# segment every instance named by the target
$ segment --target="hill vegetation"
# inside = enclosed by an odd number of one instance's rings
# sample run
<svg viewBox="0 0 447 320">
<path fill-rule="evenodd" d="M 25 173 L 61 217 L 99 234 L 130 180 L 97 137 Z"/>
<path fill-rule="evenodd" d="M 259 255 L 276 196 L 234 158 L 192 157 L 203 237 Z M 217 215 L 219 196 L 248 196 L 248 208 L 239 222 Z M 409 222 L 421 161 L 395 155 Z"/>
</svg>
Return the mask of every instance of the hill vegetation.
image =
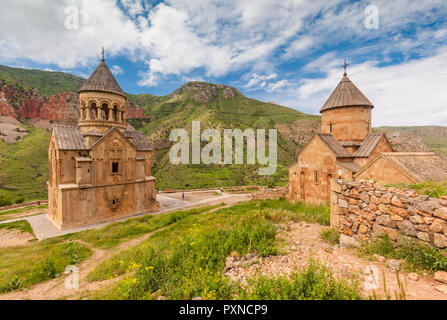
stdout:
<svg viewBox="0 0 447 320">
<path fill-rule="evenodd" d="M 76 91 L 81 87 L 85 80 L 76 76 L 66 73 L 37 70 L 14 68 L 0 65 L 0 79 L 4 81 L 6 85 L 10 85 L 22 88 L 26 90 L 31 90 L 37 88 L 41 94 L 47 97 L 57 93 Z"/>
<path fill-rule="evenodd" d="M 143 109 L 146 119 L 129 119 L 128 123 L 145 134 L 154 148 L 152 173 L 157 179 L 158 190 L 173 189 L 185 189 L 257 184 L 264 185 L 283 185 L 287 184 L 288 166 L 292 164 L 311 137 L 317 132 L 321 120 L 319 116 L 305 114 L 293 109 L 271 103 L 266 103 L 248 98 L 233 87 L 202 82 L 189 82 L 167 96 L 157 96 L 149 94 L 132 95 L 128 94 L 129 101 Z M 181 128 L 191 131 L 191 123 L 195 120 L 201 121 L 201 130 L 208 128 L 217 128 L 221 133 L 225 129 L 269 129 L 274 128 L 278 130 L 278 165 L 276 173 L 272 176 L 259 176 L 257 171 L 260 165 L 171 165 L 168 156 L 173 142 L 169 142 L 169 135 L 172 129 Z M 0 202 L 12 202 L 46 197 L 46 181 L 48 177 L 47 145 L 49 135 L 48 131 L 37 127 L 32 123 L 18 117 L 23 128 L 30 133 L 23 139 L 8 145 L 0 139 Z M 34 96 L 33 92 L 36 88 L 41 95 L 48 97 L 52 94 L 78 90 L 84 79 L 65 73 L 13 68 L 0 66 L 0 90 L 11 85 L 23 96 L 22 100 L 18 99 L 13 94 L 10 103 L 16 110 L 24 100 Z M 375 129 L 396 137 L 392 142 L 398 150 L 419 150 L 427 144 L 432 150 L 447 154 L 447 127 L 383 127 Z M 68 113 L 77 111 L 67 109 Z"/>
</svg>

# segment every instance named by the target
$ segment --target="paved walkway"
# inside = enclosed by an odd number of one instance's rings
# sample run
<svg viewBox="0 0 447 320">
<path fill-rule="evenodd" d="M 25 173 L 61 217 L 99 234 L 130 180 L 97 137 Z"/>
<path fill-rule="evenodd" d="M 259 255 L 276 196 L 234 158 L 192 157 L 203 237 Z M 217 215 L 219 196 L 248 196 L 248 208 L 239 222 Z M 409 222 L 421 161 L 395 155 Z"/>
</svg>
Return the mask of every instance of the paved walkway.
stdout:
<svg viewBox="0 0 447 320">
<path fill-rule="evenodd" d="M 0 222 L 2 224 L 22 220 L 27 220 L 31 226 L 37 239 L 41 240 L 78 232 L 91 229 L 98 229 L 112 222 L 124 221 L 128 219 L 142 216 L 150 214 L 161 214 L 181 209 L 185 209 L 205 205 L 217 204 L 221 202 L 230 203 L 235 203 L 250 200 L 250 194 L 229 194 L 215 195 L 211 197 L 206 197 L 203 199 L 193 196 L 194 193 L 185 193 L 185 201 L 179 200 L 181 197 L 181 193 L 173 193 L 171 194 L 160 194 L 156 196 L 160 204 L 160 210 L 156 212 L 145 213 L 104 222 L 64 230 L 60 230 L 57 228 L 47 219 L 46 214 L 43 214 L 15 219 L 3 221 Z M 191 198 L 190 202 L 187 198 Z"/>
</svg>

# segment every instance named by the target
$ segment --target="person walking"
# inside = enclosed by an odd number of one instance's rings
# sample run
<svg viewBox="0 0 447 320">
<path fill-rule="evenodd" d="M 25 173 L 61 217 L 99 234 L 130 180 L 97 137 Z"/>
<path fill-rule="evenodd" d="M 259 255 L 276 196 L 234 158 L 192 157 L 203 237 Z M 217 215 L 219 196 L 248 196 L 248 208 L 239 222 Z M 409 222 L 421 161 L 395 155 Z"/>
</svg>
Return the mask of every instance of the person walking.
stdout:
<svg viewBox="0 0 447 320">
<path fill-rule="evenodd" d="M 182 201 L 186 200 L 185 199 L 185 194 L 183 191 L 182 196 Z"/>
</svg>

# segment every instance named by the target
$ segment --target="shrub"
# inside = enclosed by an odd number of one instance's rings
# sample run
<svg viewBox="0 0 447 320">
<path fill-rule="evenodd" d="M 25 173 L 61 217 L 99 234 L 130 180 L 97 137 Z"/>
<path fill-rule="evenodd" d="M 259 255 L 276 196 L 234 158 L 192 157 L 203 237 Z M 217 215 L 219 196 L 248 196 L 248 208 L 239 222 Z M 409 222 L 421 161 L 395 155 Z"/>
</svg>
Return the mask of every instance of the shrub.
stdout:
<svg viewBox="0 0 447 320">
<path fill-rule="evenodd" d="M 24 203 L 25 199 L 22 195 L 21 197 L 17 198 L 15 201 L 16 204 L 19 204 Z"/>
<path fill-rule="evenodd" d="M 336 229 L 332 228 L 326 228 L 321 231 L 320 236 L 323 240 L 332 244 L 335 245 L 335 244 L 339 244 L 340 234 Z"/>
<path fill-rule="evenodd" d="M 422 269 L 434 272 L 440 270 L 447 271 L 447 257 L 443 255 L 442 251 L 427 244 L 424 244 L 416 240 L 402 237 L 394 244 L 386 235 L 363 243 L 359 249 L 361 254 L 371 255 L 378 254 L 388 258 L 399 259 L 405 259 L 405 268 L 412 270 L 417 270 Z"/>
<path fill-rule="evenodd" d="M 249 280 L 249 288 L 245 290 L 240 290 L 240 298 L 251 300 L 357 300 L 362 299 L 357 281 L 351 284 L 344 280 L 340 280 L 336 279 L 328 268 L 317 262 L 311 261 L 308 267 L 301 271 L 292 273 L 290 277 L 282 277 L 270 278 L 263 276 Z"/>
<path fill-rule="evenodd" d="M 4 195 L 0 195 L 0 206 L 6 206 L 12 204 L 12 200 L 8 196 Z"/>
</svg>

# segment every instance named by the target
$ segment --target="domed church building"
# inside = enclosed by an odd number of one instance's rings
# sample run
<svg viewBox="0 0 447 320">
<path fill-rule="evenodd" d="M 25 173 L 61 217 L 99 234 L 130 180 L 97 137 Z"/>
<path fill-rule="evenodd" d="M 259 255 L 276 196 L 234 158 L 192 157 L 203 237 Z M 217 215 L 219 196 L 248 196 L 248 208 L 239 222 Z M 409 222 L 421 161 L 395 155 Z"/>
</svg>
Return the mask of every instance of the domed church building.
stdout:
<svg viewBox="0 0 447 320">
<path fill-rule="evenodd" d="M 126 111 L 125 107 L 127 98 L 107 66 L 103 57 L 101 62 L 79 91 L 80 109 L 80 118 L 77 126 L 53 125 L 49 145 L 48 218 L 52 222 L 60 229 L 70 228 L 158 210 L 159 206 L 156 200 L 155 179 L 151 174 L 151 163 L 152 151 L 143 133 L 126 129 Z"/>
<path fill-rule="evenodd" d="M 302 201 L 314 203 L 326 202 L 330 200 L 330 182 L 332 178 L 349 180 L 370 179 L 383 184 L 404 183 L 416 183 L 428 180 L 437 181 L 447 181 L 447 161 L 437 154 L 430 152 L 394 152 L 393 148 L 384 133 L 372 133 L 372 110 L 374 106 L 347 76 L 345 63 L 345 71 L 343 77 L 320 111 L 322 115 L 321 130 L 311 140 L 298 157 L 298 162 L 289 168 L 289 175 L 288 198 L 292 201 Z"/>
</svg>

